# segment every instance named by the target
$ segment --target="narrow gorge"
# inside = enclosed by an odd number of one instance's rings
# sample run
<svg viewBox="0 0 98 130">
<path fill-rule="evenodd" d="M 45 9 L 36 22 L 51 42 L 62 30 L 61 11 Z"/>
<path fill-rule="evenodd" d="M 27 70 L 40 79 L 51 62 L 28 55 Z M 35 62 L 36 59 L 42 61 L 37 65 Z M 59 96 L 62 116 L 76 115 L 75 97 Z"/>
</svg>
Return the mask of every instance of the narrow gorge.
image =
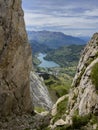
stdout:
<svg viewBox="0 0 98 130">
<path fill-rule="evenodd" d="M 0 130 L 98 130 L 98 33 L 95 33 L 85 48 L 82 54 L 78 65 L 76 74 L 73 80 L 72 86 L 69 93 L 58 99 L 54 106 L 47 88 L 44 83 L 42 78 L 40 77 L 34 72 L 32 62 L 32 54 L 30 46 L 28 42 L 27 34 L 25 29 L 24 16 L 23 11 L 21 7 L 22 1 L 20 0 L 0 0 Z M 41 107 L 48 111 L 39 113 L 34 110 L 39 107 Z"/>
</svg>

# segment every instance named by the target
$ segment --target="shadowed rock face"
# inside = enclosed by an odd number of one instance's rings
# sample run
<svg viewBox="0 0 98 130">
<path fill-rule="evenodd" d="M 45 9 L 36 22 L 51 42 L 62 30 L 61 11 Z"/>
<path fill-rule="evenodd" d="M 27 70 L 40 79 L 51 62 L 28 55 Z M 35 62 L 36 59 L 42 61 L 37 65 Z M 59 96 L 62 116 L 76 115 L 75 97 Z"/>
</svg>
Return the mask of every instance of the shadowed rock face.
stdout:
<svg viewBox="0 0 98 130">
<path fill-rule="evenodd" d="M 21 0 L 0 0 L 0 117 L 3 116 L 9 115 L 12 113 L 19 114 L 32 111 L 32 105 L 30 96 L 29 83 L 29 75 L 32 65 L 32 59 L 30 47 L 29 47 L 26 33 L 25 28 L 25 26 L 23 18 L 23 12 L 21 8 Z"/>
</svg>

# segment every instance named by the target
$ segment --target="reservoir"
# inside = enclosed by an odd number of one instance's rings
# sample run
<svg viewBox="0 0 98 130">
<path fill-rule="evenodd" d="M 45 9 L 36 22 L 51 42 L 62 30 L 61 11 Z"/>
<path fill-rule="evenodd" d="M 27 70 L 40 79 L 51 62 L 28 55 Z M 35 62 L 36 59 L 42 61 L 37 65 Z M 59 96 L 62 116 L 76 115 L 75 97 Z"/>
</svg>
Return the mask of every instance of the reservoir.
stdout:
<svg viewBox="0 0 98 130">
<path fill-rule="evenodd" d="M 53 61 L 48 61 L 43 58 L 47 55 L 46 54 L 40 53 L 39 52 L 38 58 L 41 62 L 41 65 L 40 63 L 39 67 L 48 68 L 55 67 L 59 67 L 59 65 Z"/>
</svg>

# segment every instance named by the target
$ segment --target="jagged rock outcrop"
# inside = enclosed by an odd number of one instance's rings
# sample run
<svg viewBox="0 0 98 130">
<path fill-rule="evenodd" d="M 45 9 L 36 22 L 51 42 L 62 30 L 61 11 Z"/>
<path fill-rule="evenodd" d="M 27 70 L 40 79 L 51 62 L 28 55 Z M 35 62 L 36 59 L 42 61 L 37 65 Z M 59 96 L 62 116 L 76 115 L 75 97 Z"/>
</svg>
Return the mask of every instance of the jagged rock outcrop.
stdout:
<svg viewBox="0 0 98 130">
<path fill-rule="evenodd" d="M 54 116 L 51 123 L 51 128 L 55 129 L 59 125 L 61 129 L 65 129 L 65 130 L 69 129 L 74 130 L 74 129 L 85 130 L 97 130 L 98 128 L 98 119 L 97 121 L 98 115 L 98 77 L 95 76 L 98 76 L 98 33 L 95 33 L 85 48 L 80 59 L 76 74 L 72 84 L 72 88 L 70 91 L 69 96 L 66 107 L 63 111 L 64 114 L 60 116 L 57 111 L 57 113 Z M 64 101 L 62 105 L 62 103 L 58 106 L 62 108 L 64 108 L 65 103 Z M 63 123 L 61 128 L 60 124 L 57 122 L 62 121 L 60 120 L 61 118 Z M 65 114 L 64 112 L 65 110 Z"/>
<path fill-rule="evenodd" d="M 21 0 L 0 0 L 0 119 L 2 115 L 3 116 L 6 116 L 14 113 L 15 114 L 19 114 L 32 111 L 32 104 L 30 95 L 29 80 L 29 75 L 31 70 L 32 64 L 32 60 L 31 51 L 29 46 L 25 29 L 25 26 L 23 16 L 24 15 L 21 6 Z"/>
<path fill-rule="evenodd" d="M 92 38 L 88 44 L 85 48 L 82 55 L 77 68 L 77 72 L 73 81 L 73 82 L 72 86 L 74 87 L 71 93 L 70 94 L 70 98 L 69 102 L 70 108 L 70 114 L 76 109 L 78 109 L 79 113 L 79 115 L 83 115 L 87 114 L 91 112 L 96 108 L 94 107 L 98 107 L 98 96 L 97 91 L 95 86 L 92 82 L 91 75 L 92 69 L 97 62 L 98 64 L 98 33 L 97 33 L 95 34 L 94 34 Z M 72 102 L 75 98 L 75 102 L 72 103 Z"/>
<path fill-rule="evenodd" d="M 42 108 L 46 110 L 51 110 L 53 103 L 50 97 L 47 87 L 46 87 L 42 78 L 38 76 L 38 74 L 32 71 L 31 74 L 30 79 L 31 89 L 31 93 L 33 101 L 34 107 L 37 108 Z"/>
</svg>

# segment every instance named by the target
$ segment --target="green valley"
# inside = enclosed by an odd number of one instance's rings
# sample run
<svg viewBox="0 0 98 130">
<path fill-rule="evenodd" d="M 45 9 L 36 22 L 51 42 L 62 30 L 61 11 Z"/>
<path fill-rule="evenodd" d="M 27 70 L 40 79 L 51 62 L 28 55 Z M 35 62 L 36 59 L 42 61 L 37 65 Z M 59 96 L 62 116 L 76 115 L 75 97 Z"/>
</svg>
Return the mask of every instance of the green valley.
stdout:
<svg viewBox="0 0 98 130">
<path fill-rule="evenodd" d="M 54 102 L 60 97 L 68 93 L 71 86 L 72 80 L 73 78 L 65 73 L 62 73 L 61 68 L 49 68 L 47 73 L 45 72 L 41 74 L 43 75 L 41 75 L 44 79 L 46 86 L 47 86 L 50 93 L 50 95 L 52 99 Z"/>
<path fill-rule="evenodd" d="M 59 32 L 54 32 L 44 31 L 36 32 L 32 31 L 34 32 L 28 32 L 29 36 L 29 40 L 31 45 L 33 57 L 33 63 L 35 70 L 39 75 L 39 76 L 43 77 L 45 83 L 50 93 L 50 95 L 53 101 L 55 102 L 57 99 L 65 94 L 67 94 L 70 88 L 71 88 L 72 80 L 75 74 L 78 62 L 83 49 L 84 49 L 85 45 L 83 41 L 80 39 L 75 37 L 69 36 Z M 45 59 L 46 63 L 45 61 L 46 64 L 50 62 L 51 65 L 52 61 L 60 66 L 56 67 L 45 67 L 45 63 L 44 66 L 40 66 L 40 65 Z M 41 57 L 41 59 L 39 59 L 39 55 L 46 55 L 45 57 Z"/>
<path fill-rule="evenodd" d="M 36 72 L 41 74 L 39 75 L 42 77 L 43 77 L 45 83 L 48 88 L 48 89 L 50 93 L 51 99 L 52 97 L 53 102 L 56 102 L 57 99 L 65 94 L 67 94 L 68 93 L 70 88 L 71 88 L 72 80 L 75 74 L 77 65 L 78 62 L 81 54 L 84 47 L 84 45 L 71 45 L 67 46 L 61 47 L 57 49 L 50 49 L 52 50 L 48 49 L 43 51 L 46 55 L 45 60 L 52 61 L 53 61 L 60 65 L 59 67 L 53 67 L 49 68 L 39 67 L 40 61 L 37 57 L 38 57 L 39 51 L 33 55 L 33 61 L 35 68 Z"/>
<path fill-rule="evenodd" d="M 54 61 L 62 67 L 72 67 L 77 66 L 77 64 L 79 60 L 81 52 L 83 49 L 85 45 L 71 45 L 67 46 L 64 46 L 57 49 L 51 51 L 46 54 L 48 55 L 44 58 L 47 60 L 49 60 L 52 61 L 50 60 Z"/>
</svg>

